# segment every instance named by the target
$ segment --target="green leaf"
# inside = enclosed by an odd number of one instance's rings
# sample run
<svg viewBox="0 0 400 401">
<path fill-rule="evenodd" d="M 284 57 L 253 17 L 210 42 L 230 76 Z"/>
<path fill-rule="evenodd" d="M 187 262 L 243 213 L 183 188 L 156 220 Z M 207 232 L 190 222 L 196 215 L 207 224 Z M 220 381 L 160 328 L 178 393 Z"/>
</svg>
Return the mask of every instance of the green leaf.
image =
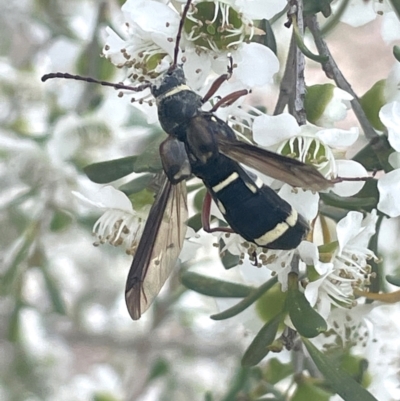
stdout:
<svg viewBox="0 0 400 401">
<path fill-rule="evenodd" d="M 320 193 L 321 199 L 325 205 L 333 206 L 339 208 L 348 210 L 363 211 L 367 211 L 369 212 L 376 208 L 379 198 L 379 193 L 377 187 L 377 180 L 367 180 L 362 189 L 355 196 L 345 197 L 340 196 L 332 192 L 325 194 Z"/>
<path fill-rule="evenodd" d="M 378 130 L 383 131 L 385 127 L 380 120 L 379 116 L 379 112 L 382 107 L 386 104 L 384 93 L 386 81 L 387 80 L 383 79 L 378 81 L 359 99 L 362 107 L 368 119 L 374 128 Z"/>
<path fill-rule="evenodd" d="M 304 106 L 306 111 L 307 119 L 310 123 L 316 124 L 318 119 L 321 117 L 326 107 L 333 97 L 335 85 L 331 84 L 319 84 L 308 87 L 305 95 Z"/>
<path fill-rule="evenodd" d="M 27 258 L 33 239 L 31 236 L 34 230 L 33 226 L 36 224 L 31 224 L 26 230 L 24 234 L 23 242 L 19 244 L 19 248 L 12 262 L 8 268 L 1 277 L 0 287 L 3 294 L 6 294 L 14 291 L 18 288 L 19 290 L 22 280 L 22 274 L 26 271 L 27 267 L 25 260 Z"/>
<path fill-rule="evenodd" d="M 21 329 L 20 320 L 20 312 L 22 304 L 20 301 L 17 301 L 11 314 L 8 320 L 8 322 L 7 339 L 11 342 L 18 342 L 20 338 L 20 327 Z"/>
<path fill-rule="evenodd" d="M 260 28 L 264 30 L 265 34 L 266 35 L 262 35 L 263 43 L 266 46 L 276 55 L 277 55 L 277 45 L 276 40 L 273 29 L 272 29 L 270 21 L 269 21 L 265 19 L 261 22 Z"/>
<path fill-rule="evenodd" d="M 268 383 L 275 384 L 294 373 L 294 368 L 292 363 L 283 363 L 276 358 L 271 358 L 268 363 L 264 376 Z"/>
<path fill-rule="evenodd" d="M 400 47 L 396 45 L 394 45 L 393 48 L 393 54 L 396 60 L 399 61 L 400 61 Z"/>
<path fill-rule="evenodd" d="M 364 386 L 367 386 L 371 381 L 368 372 L 368 360 L 359 356 L 353 355 L 349 352 L 347 352 L 342 355 L 340 362 L 340 368 L 350 375 L 353 379 Z"/>
<path fill-rule="evenodd" d="M 160 358 L 158 359 L 157 359 L 153 365 L 147 381 L 148 383 L 153 380 L 159 377 L 164 376 L 170 371 L 170 367 L 169 363 L 166 359 Z"/>
<path fill-rule="evenodd" d="M 328 194 L 322 194 L 321 199 L 324 203 L 326 205 L 332 206 L 338 208 L 347 210 L 364 211 L 370 211 L 376 207 L 378 200 L 372 197 L 361 198 L 356 196 L 346 197 L 342 197 L 332 192 Z"/>
<path fill-rule="evenodd" d="M 149 186 L 152 181 L 153 181 L 154 177 L 152 174 L 144 174 L 138 177 L 137 177 L 123 185 L 122 185 L 118 188 L 128 196 L 139 192 L 143 190 Z"/>
<path fill-rule="evenodd" d="M 187 224 L 189 227 L 193 228 L 195 232 L 197 232 L 202 228 L 201 213 L 196 213 L 196 214 L 192 216 L 188 219 Z"/>
<path fill-rule="evenodd" d="M 390 5 L 395 13 L 397 17 L 398 19 L 400 15 L 400 1 L 398 0 L 390 0 Z"/>
<path fill-rule="evenodd" d="M 389 283 L 398 287 L 400 287 L 400 276 L 396 275 L 386 275 L 386 279 Z"/>
<path fill-rule="evenodd" d="M 268 291 L 259 298 L 256 303 L 256 310 L 261 319 L 265 322 L 269 321 L 282 311 L 283 311 L 287 294 L 287 292 L 282 292 L 280 284 L 276 284 Z"/>
<path fill-rule="evenodd" d="M 330 385 L 332 389 L 346 401 L 379 401 L 374 397 L 365 389 L 353 379 L 345 372 L 334 364 L 307 339 L 303 338 L 302 340 L 315 364 L 325 379 Z"/>
<path fill-rule="evenodd" d="M 134 166 L 137 160 L 138 156 L 128 156 L 128 157 L 116 159 L 108 161 L 96 163 L 89 165 L 84 168 L 84 171 L 88 178 L 92 181 L 99 184 L 103 184 L 111 182 L 130 174 L 136 170 Z"/>
<path fill-rule="evenodd" d="M 308 338 L 312 338 L 327 330 L 327 322 L 313 309 L 304 295 L 298 288 L 298 278 L 296 273 L 289 273 L 289 284 L 288 293 L 286 301 L 286 309 L 289 313 L 292 322 L 299 334 Z"/>
<path fill-rule="evenodd" d="M 325 18 L 326 18 L 331 15 L 331 9 L 330 4 L 333 0 L 304 0 L 304 6 L 303 10 L 305 15 L 313 15 L 318 13 L 321 12 Z"/>
<path fill-rule="evenodd" d="M 134 165 L 134 172 L 139 173 L 145 172 L 156 173 L 162 171 L 162 166 L 159 149 L 161 143 L 166 139 L 164 135 L 157 135 L 155 139 L 149 143 L 147 147 L 137 157 L 136 161 Z"/>
<path fill-rule="evenodd" d="M 58 314 L 66 315 L 66 310 L 64 302 L 58 284 L 50 274 L 48 270 L 47 266 L 43 265 L 40 269 L 41 269 L 49 296 L 54 309 Z"/>
<path fill-rule="evenodd" d="M 129 198 L 134 206 L 134 210 L 139 210 L 144 207 L 150 205 L 154 202 L 154 192 L 150 190 L 146 189 L 143 190 L 137 193 L 131 194 L 130 193 Z"/>
<path fill-rule="evenodd" d="M 194 197 L 194 204 L 195 210 L 201 213 L 203 208 L 204 199 L 207 191 L 205 187 L 204 187 L 197 191 Z"/>
<path fill-rule="evenodd" d="M 283 321 L 285 314 L 281 313 L 271 320 L 265 324 L 257 334 L 250 345 L 245 352 L 241 361 L 242 367 L 249 367 L 257 365 L 269 352 L 270 350 L 269 346 L 274 342 L 277 332 L 280 323 Z"/>
<path fill-rule="evenodd" d="M 384 169 L 386 172 L 391 171 L 392 167 L 389 165 L 388 160 L 390 154 L 394 152 L 394 150 L 389 143 L 387 136 L 382 135 L 374 140 L 374 144 L 369 143 L 360 150 L 360 151 L 351 159 L 360 163 L 369 171 L 379 170 Z M 380 151 L 377 154 L 377 148 Z"/>
<path fill-rule="evenodd" d="M 207 391 L 209 392 L 206 392 L 204 397 L 204 401 L 214 401 L 214 399 L 211 392 Z"/>
<path fill-rule="evenodd" d="M 254 290 L 245 298 L 237 304 L 230 308 L 220 313 L 210 316 L 211 319 L 216 320 L 222 320 L 227 319 L 236 315 L 242 312 L 252 304 L 258 299 L 276 283 L 277 283 L 277 277 L 274 277 L 266 282 L 258 288 Z"/>
<path fill-rule="evenodd" d="M 134 172 L 139 173 L 157 173 L 162 170 L 162 166 L 159 151 L 159 145 L 165 138 L 159 135 L 155 140 L 151 142 L 141 154 L 112 160 L 103 162 L 95 163 L 85 167 L 84 170 L 89 179 L 96 183 L 102 184 L 111 182 L 130 174 Z"/>
<path fill-rule="evenodd" d="M 324 401 L 328 401 L 332 395 L 332 393 L 328 392 L 320 387 L 316 385 L 310 380 L 303 378 L 298 384 L 296 389 L 290 401 L 308 401 L 313 400 Z"/>
<path fill-rule="evenodd" d="M 204 295 L 216 297 L 230 297 L 239 298 L 248 296 L 255 288 L 245 285 L 226 281 L 206 276 L 190 271 L 184 271 L 181 275 L 181 282 L 188 288 Z"/>
<path fill-rule="evenodd" d="M 226 250 L 222 253 L 221 257 L 221 261 L 225 269 L 228 270 L 239 265 L 240 257 L 231 253 L 227 250 Z"/>
</svg>

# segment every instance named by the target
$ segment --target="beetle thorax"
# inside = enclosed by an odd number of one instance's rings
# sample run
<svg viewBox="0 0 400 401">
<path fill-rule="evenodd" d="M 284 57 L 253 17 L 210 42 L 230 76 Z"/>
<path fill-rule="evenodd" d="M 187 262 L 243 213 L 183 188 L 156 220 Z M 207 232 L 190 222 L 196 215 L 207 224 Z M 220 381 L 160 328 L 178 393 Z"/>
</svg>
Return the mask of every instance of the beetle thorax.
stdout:
<svg viewBox="0 0 400 401">
<path fill-rule="evenodd" d="M 162 127 L 168 135 L 172 135 L 184 140 L 187 123 L 200 112 L 203 103 L 201 96 L 194 92 L 190 87 L 186 85 L 186 79 L 182 67 L 179 66 L 161 75 L 159 81 L 154 84 L 151 89 L 152 93 L 155 98 L 157 103 L 159 120 Z"/>
</svg>

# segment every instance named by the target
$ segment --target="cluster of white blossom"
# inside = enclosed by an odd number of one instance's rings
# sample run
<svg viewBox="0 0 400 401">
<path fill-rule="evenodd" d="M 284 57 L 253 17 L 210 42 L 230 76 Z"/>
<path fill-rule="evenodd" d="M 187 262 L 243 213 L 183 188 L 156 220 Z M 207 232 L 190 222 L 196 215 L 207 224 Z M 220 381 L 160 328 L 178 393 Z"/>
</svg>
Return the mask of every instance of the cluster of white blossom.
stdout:
<svg viewBox="0 0 400 401">
<path fill-rule="evenodd" d="M 376 233 L 379 217 L 395 218 L 400 216 L 400 101 L 400 70 L 396 62 L 384 84 L 380 86 L 379 101 L 380 136 L 386 134 L 393 151 L 389 158 L 393 171 L 379 172 L 375 177 L 380 200 L 371 212 L 345 211 L 336 223 L 319 213 L 322 202 L 320 194 L 292 187 L 259 174 L 261 178 L 310 222 L 312 233 L 295 251 L 273 251 L 249 246 L 238 234 L 215 234 L 225 244 L 221 252 L 228 251 L 241 259 L 242 266 L 238 267 L 244 283 L 253 283 L 250 277 L 256 271 L 266 280 L 276 275 L 283 291 L 288 289 L 288 276 L 295 253 L 300 256 L 305 298 L 344 342 L 346 333 L 354 327 L 367 327 L 373 336 L 369 321 L 370 314 L 375 315 L 374 327 L 385 318 L 379 314 L 379 307 L 367 306 L 357 294 L 366 294 L 373 275 L 370 264 L 379 260 L 370 247 L 371 239 Z M 203 96 L 218 76 L 226 72 L 230 56 L 235 64 L 232 76 L 215 95 L 222 96 L 244 88 L 256 92 L 275 84 L 283 70 L 282 61 L 270 48 L 252 40 L 265 34 L 254 21 L 264 19 L 270 20 L 287 7 L 287 0 L 198 0 L 189 8 L 182 35 L 179 55 L 189 86 Z M 43 202 L 29 202 L 25 210 L 38 222 L 52 206 L 71 212 L 78 207 L 76 198 L 102 210 L 103 214 L 93 226 L 97 245 L 105 243 L 124 247 L 129 255 L 134 255 L 145 225 L 148 208 L 138 210 L 124 193 L 110 186 L 97 187 L 82 176 L 68 163 L 85 148 L 78 135 L 74 136 L 76 120 L 74 116 L 59 121 L 53 129 L 52 138 L 45 147 L 14 141 L 5 133 L 1 149 L 13 156 L 13 176 L 9 179 L 19 183 L 8 197 L 9 203 L 29 195 L 29 186 L 25 183 L 34 181 Z M 318 105 L 319 113 L 313 121 L 302 125 L 288 112 L 277 115 L 256 108 L 250 96 L 240 98 L 232 105 L 217 109 L 216 114 L 230 125 L 240 135 L 251 132 L 251 140 L 259 146 L 313 165 L 328 179 L 369 177 L 363 164 L 346 158 L 364 139 L 360 128 L 355 124 L 347 129 L 341 128 L 354 96 L 330 84 L 325 89 L 328 94 Z M 124 83 L 131 85 L 154 81 L 169 68 L 173 60 L 177 33 L 185 0 L 127 0 L 112 28 L 107 28 L 103 56 L 124 73 Z M 340 21 L 355 27 L 362 26 L 378 17 L 382 17 L 381 34 L 384 41 L 390 43 L 400 37 L 400 22 L 390 1 L 373 1 L 349 0 L 347 7 L 339 17 Z M 149 123 L 157 123 L 157 111 L 149 90 L 134 94 L 133 107 L 142 111 Z M 363 188 L 365 180 L 337 182 L 330 191 L 339 198 L 353 197 Z M 17 258 L 30 238 L 28 234 L 13 243 L 4 258 L 5 264 Z M 113 107 L 106 107 L 96 116 L 107 125 L 118 116 Z M 91 376 L 89 395 L 103 375 L 115 376 L 100 369 Z M 194 231 L 189 228 L 186 237 L 188 243 L 200 249 Z M 181 252 L 181 260 L 190 260 L 194 253 L 193 246 Z M 258 256 L 259 268 L 253 266 L 248 257 L 255 252 Z M 333 16 L 339 11 L 342 2 L 334 0 L 332 4 Z M 383 399 L 390 400 L 398 389 L 387 391 Z M 380 344 L 380 350 L 389 360 L 391 352 Z M 390 372 L 390 386 L 396 373 L 394 367 Z M 40 114 L 34 109 L 32 125 Z M 397 344 L 388 331 L 389 344 Z M 109 156 L 115 156 L 116 150 L 111 145 Z M 371 386 L 378 387 L 378 373 Z M 38 224 L 32 226 L 32 231 L 41 229 Z M 128 135 L 121 134 L 123 145 Z M 374 346 L 372 339 L 369 343 L 370 351 Z M 205 104 L 204 109 L 210 109 L 213 105 Z M 321 336 L 314 341 L 324 343 Z M 124 111 L 124 123 L 129 119 Z M 222 217 L 215 207 L 214 214 Z M 99 314 L 105 319 L 106 311 Z M 106 381 L 104 387 L 112 387 Z"/>
<path fill-rule="evenodd" d="M 279 60 L 268 47 L 249 41 L 254 33 L 258 33 L 251 18 L 269 18 L 285 6 L 283 1 L 251 2 L 245 5 L 238 1 L 214 1 L 210 2 L 197 2 L 189 11 L 187 18 L 191 28 L 182 38 L 182 53 L 183 66 L 189 85 L 201 93 L 205 93 L 212 80 L 206 78 L 222 73 L 226 69 L 228 52 L 232 57 L 236 66 L 233 76 L 223 87 L 223 92 L 228 93 L 239 88 L 253 89 L 271 83 L 279 69 Z M 336 122 L 345 119 L 352 95 L 335 87 L 327 100 L 317 121 L 318 126 L 309 123 L 299 126 L 294 117 L 286 113 L 274 116 L 264 114 L 240 101 L 231 107 L 218 110 L 220 116 L 235 122 L 245 121 L 252 128 L 254 141 L 261 146 L 315 165 L 326 178 L 345 177 L 365 177 L 368 173 L 360 163 L 345 159 L 345 152 L 359 138 L 359 128 L 355 126 L 347 130 L 333 127 Z M 172 61 L 176 34 L 180 19 L 179 10 L 164 2 L 129 0 L 122 7 L 126 31 L 118 34 L 109 27 L 104 53 L 107 58 L 118 67 L 124 67 L 129 81 L 136 83 L 146 80 L 150 81 L 164 72 Z M 307 285 L 306 292 L 308 299 L 328 316 L 331 304 L 337 307 L 354 306 L 354 287 L 364 289 L 369 283 L 369 273 L 368 260 L 376 257 L 368 248 L 369 240 L 375 232 L 376 211 L 363 220 L 361 212 L 352 212 L 337 224 L 334 236 L 339 244 L 329 263 L 320 263 L 316 244 L 302 244 L 300 248 L 301 260 L 314 266 L 321 277 Z M 319 196 L 308 191 L 294 191 L 285 183 L 279 190 L 279 195 L 296 207 L 298 211 L 310 221 L 314 221 L 318 216 Z M 128 226 L 131 233 L 139 231 L 130 218 L 115 202 L 114 207 L 114 219 L 109 209 L 96 226 L 96 230 L 101 240 L 108 236 L 113 240 L 121 233 L 120 224 Z M 391 216 L 398 216 L 396 198 L 398 169 L 379 178 L 380 201 L 378 207 L 383 212 Z M 277 251 L 266 265 L 278 276 L 285 289 L 292 252 Z M 396 118 L 400 110 L 395 101 L 383 107 L 380 115 L 383 123 L 389 128 L 389 140 L 395 150 Z M 337 183 L 332 192 L 344 197 L 356 195 L 364 185 L 364 181 Z M 242 239 L 233 234 L 226 242 L 225 248 L 234 254 L 243 254 Z M 221 23 L 217 17 L 222 18 L 224 29 L 221 35 L 208 35 L 201 30 L 205 24 L 210 33 L 220 28 L 214 25 Z M 201 21 L 201 15 L 215 15 L 211 20 Z M 352 11 L 353 1 L 343 18 Z M 115 226 L 118 233 L 110 234 Z M 161 16 L 155 21 L 153 15 Z M 132 240 L 125 245 L 131 247 Z"/>
</svg>

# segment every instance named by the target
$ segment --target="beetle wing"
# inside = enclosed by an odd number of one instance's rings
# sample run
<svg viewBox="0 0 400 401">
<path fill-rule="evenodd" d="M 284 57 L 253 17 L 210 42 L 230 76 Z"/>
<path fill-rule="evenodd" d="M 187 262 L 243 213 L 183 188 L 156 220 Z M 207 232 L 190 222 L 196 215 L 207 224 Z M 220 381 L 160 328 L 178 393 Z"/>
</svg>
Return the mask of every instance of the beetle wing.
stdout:
<svg viewBox="0 0 400 401">
<path fill-rule="evenodd" d="M 222 136 L 218 136 L 218 140 L 219 151 L 226 156 L 238 162 L 253 168 L 266 175 L 284 182 L 294 187 L 299 187 L 316 191 L 326 190 L 334 185 L 327 179 L 314 167 L 299 161 L 258 147 L 254 145 Z"/>
<path fill-rule="evenodd" d="M 163 172 L 163 184 L 152 206 L 128 275 L 125 293 L 127 308 L 133 320 L 137 320 L 148 308 L 161 289 L 176 263 L 183 245 L 186 231 L 187 209 L 186 185 L 184 180 L 175 186 L 168 180 Z"/>
</svg>

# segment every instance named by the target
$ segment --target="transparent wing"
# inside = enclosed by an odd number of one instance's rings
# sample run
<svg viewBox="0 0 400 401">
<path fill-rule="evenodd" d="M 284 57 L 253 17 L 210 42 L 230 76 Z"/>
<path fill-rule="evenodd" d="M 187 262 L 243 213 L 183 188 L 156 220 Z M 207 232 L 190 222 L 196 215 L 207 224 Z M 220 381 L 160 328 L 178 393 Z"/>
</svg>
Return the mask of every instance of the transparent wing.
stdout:
<svg viewBox="0 0 400 401">
<path fill-rule="evenodd" d="M 234 160 L 257 170 L 262 173 L 271 177 L 282 181 L 294 187 L 299 187 L 316 191 L 327 189 L 334 185 L 321 174 L 313 166 L 305 164 L 295 159 L 289 158 L 241 141 L 235 140 L 220 136 L 217 137 L 220 152 L 226 156 Z"/>
<path fill-rule="evenodd" d="M 186 231 L 187 207 L 186 185 L 184 180 L 176 185 L 171 184 L 163 172 L 163 183 L 151 209 L 128 275 L 125 293 L 127 307 L 132 319 L 137 320 L 147 310 L 169 276 L 176 263 L 183 245 Z"/>
</svg>

